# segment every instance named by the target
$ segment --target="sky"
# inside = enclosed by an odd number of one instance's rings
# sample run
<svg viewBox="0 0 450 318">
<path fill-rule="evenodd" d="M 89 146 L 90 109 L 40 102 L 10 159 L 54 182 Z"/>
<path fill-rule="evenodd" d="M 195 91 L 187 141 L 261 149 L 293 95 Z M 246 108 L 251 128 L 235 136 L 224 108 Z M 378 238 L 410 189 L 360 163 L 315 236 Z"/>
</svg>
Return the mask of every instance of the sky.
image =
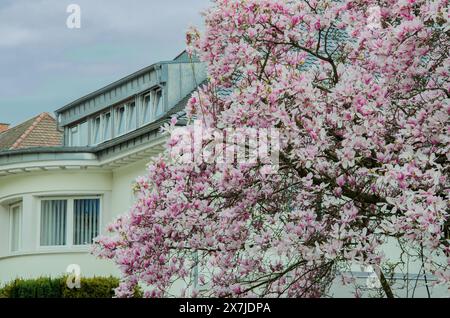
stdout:
<svg viewBox="0 0 450 318">
<path fill-rule="evenodd" d="M 203 23 L 200 12 L 210 5 L 210 0 L 42 0 L 0 0 L 0 122 L 15 125 L 43 112 L 50 113 L 74 100 L 113 82 L 140 69 L 159 61 L 171 60 L 185 49 L 185 33 L 190 25 L 201 27 Z M 71 13 L 67 13 L 67 7 L 71 4 L 77 4 L 81 10 L 80 28 L 68 28 L 66 23 Z"/>
</svg>

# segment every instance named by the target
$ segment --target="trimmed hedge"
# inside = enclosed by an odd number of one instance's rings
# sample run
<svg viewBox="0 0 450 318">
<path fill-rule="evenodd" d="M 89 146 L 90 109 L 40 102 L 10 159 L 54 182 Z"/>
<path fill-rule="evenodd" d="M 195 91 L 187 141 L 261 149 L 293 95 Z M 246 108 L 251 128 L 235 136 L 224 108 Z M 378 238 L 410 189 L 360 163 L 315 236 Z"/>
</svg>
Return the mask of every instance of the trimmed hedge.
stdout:
<svg viewBox="0 0 450 318">
<path fill-rule="evenodd" d="M 63 277 L 55 278 L 44 277 L 36 279 L 17 279 L 0 289 L 0 298 L 112 298 L 114 295 L 114 289 L 119 286 L 119 279 L 114 277 L 105 277 L 81 278 L 81 288 L 68 289 L 66 282 L 68 277 L 64 276 Z M 136 291 L 136 296 L 139 296 L 140 291 Z"/>
</svg>

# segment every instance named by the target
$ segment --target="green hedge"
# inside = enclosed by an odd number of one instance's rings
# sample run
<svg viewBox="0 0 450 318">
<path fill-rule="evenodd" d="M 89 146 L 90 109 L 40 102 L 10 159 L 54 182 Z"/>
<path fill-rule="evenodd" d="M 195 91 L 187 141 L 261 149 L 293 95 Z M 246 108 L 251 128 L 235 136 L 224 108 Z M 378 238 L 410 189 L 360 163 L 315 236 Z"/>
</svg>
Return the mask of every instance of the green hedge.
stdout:
<svg viewBox="0 0 450 318">
<path fill-rule="evenodd" d="M 81 288 L 77 289 L 68 289 L 66 282 L 68 278 L 64 276 L 57 278 L 52 278 L 44 277 L 36 279 L 17 279 L 0 289 L 0 298 L 112 298 L 114 295 L 114 289 L 118 287 L 119 283 L 119 279 L 114 277 L 105 277 L 81 278 Z M 140 296 L 140 291 L 136 291 L 136 296 Z"/>
</svg>

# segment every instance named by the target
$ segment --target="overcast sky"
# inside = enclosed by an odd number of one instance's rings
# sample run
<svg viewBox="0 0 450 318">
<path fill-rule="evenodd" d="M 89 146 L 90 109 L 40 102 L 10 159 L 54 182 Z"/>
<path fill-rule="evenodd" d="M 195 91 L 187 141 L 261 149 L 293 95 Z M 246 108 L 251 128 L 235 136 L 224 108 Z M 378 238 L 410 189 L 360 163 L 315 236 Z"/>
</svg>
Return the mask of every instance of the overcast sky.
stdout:
<svg viewBox="0 0 450 318">
<path fill-rule="evenodd" d="M 202 18 L 199 13 L 209 5 L 209 0 L 41 0 L 0 0 L 0 122 L 17 124 L 44 111 L 51 112 L 80 97 L 155 62 L 172 59 L 184 49 L 185 32 L 190 25 L 202 26 Z M 78 4 L 81 8 L 81 29 L 67 29 L 66 22 L 69 15 L 66 11 L 68 4 Z"/>
</svg>

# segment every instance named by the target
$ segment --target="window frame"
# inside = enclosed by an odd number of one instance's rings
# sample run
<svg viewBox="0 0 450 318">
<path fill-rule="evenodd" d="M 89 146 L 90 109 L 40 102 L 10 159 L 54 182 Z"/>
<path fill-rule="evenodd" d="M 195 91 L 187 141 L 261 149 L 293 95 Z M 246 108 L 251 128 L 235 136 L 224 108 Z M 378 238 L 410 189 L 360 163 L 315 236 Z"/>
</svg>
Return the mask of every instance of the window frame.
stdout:
<svg viewBox="0 0 450 318">
<path fill-rule="evenodd" d="M 152 92 L 150 91 L 143 94 L 142 93 L 141 100 L 141 112 L 142 118 L 139 123 L 139 127 L 145 126 L 146 125 L 150 123 L 155 119 L 151 118 L 153 117 L 152 112 Z M 145 108 L 148 107 L 149 120 L 147 121 L 144 115 L 145 113 Z M 148 96 L 149 100 L 149 104 L 145 103 L 145 101 Z"/>
<path fill-rule="evenodd" d="M 138 121 L 139 115 L 139 108 L 136 104 L 136 100 L 130 100 L 126 102 L 116 106 L 113 108 L 114 114 L 114 134 L 111 139 L 124 135 L 139 128 Z M 120 118 L 118 115 L 120 109 L 124 109 L 123 115 L 124 127 L 123 133 L 119 131 L 119 126 Z M 130 115 L 130 109 L 134 109 L 134 113 Z M 131 126 L 132 121 L 135 123 Z"/>
<path fill-rule="evenodd" d="M 48 198 L 46 197 L 39 200 L 39 211 L 38 220 L 39 226 L 37 230 L 38 236 L 38 246 L 43 249 L 48 248 L 58 248 L 65 247 L 67 246 L 68 238 L 68 224 L 69 206 L 69 202 L 67 199 L 63 198 Z M 41 245 L 42 239 L 41 235 L 42 229 L 41 230 L 42 220 L 42 202 L 44 201 L 66 201 L 66 213 L 65 219 L 66 217 L 65 232 L 65 240 L 66 244 L 60 245 Z"/>
<path fill-rule="evenodd" d="M 69 127 L 70 136 L 69 137 L 69 145 L 72 147 L 84 147 L 89 146 L 90 142 L 89 119 L 87 119 L 81 121 L 74 125 Z M 82 142 L 82 137 L 83 129 L 81 128 L 85 128 L 85 131 L 87 144 L 83 145 Z M 74 134 L 76 137 L 76 145 L 74 142 Z"/>
<path fill-rule="evenodd" d="M 103 142 L 103 115 L 97 115 L 92 118 L 92 122 L 91 126 L 92 128 L 92 132 L 91 137 L 92 135 L 91 145 L 97 145 Z M 98 141 L 94 139 L 96 139 L 96 122 L 98 119 Z"/>
<path fill-rule="evenodd" d="M 140 106 L 139 111 L 140 109 L 141 120 L 139 120 L 138 126 L 141 127 L 154 122 L 164 116 L 166 112 L 164 101 L 164 91 L 162 87 L 156 87 L 142 94 L 140 100 Z M 149 100 L 149 119 L 147 122 L 144 115 L 146 106 L 145 100 L 148 96 Z M 159 101 L 161 104 L 161 113 L 157 114 L 158 105 L 159 105 L 157 97 L 159 93 L 161 95 Z"/>
<path fill-rule="evenodd" d="M 114 126 L 114 138 L 120 136 L 121 136 L 127 133 L 127 103 L 116 106 L 114 109 L 114 117 L 115 121 Z M 123 128 L 123 132 L 120 132 L 119 129 L 119 123 L 120 119 L 118 115 L 120 110 L 120 109 L 124 108 L 123 115 L 123 123 L 124 127 Z"/>
<path fill-rule="evenodd" d="M 157 120 L 163 116 L 164 116 L 165 112 L 164 105 L 164 97 L 162 88 L 157 88 L 152 91 L 152 93 L 154 96 L 153 100 L 153 104 L 154 120 Z M 161 104 L 161 113 L 159 114 L 157 114 L 157 112 L 159 104 Z M 158 94 L 160 94 L 161 95 L 158 101 Z"/>
<path fill-rule="evenodd" d="M 9 229 L 9 252 L 14 254 L 15 253 L 19 253 L 22 249 L 22 234 L 23 212 L 23 207 L 22 202 L 17 202 L 19 203 L 11 204 L 9 207 L 9 216 L 10 220 Z M 19 208 L 19 229 L 17 246 L 18 246 L 17 250 L 13 250 L 13 238 L 14 240 L 13 233 L 13 216 L 14 210 L 15 208 Z"/>
<path fill-rule="evenodd" d="M 125 100 L 94 114 L 81 119 L 77 124 L 68 127 L 65 131 L 69 136 L 65 141 L 71 147 L 97 146 L 102 143 L 127 134 L 144 126 L 152 123 L 163 117 L 166 113 L 165 96 L 165 89 L 160 86 L 156 86 L 148 90 L 138 93 L 132 97 Z M 99 128 L 100 132 L 99 137 L 95 141 L 95 131 L 96 127 L 95 123 L 99 119 Z M 123 119 L 123 130 L 119 132 L 119 124 Z M 87 146 L 81 143 L 84 136 L 87 141 Z M 148 106 L 148 121 L 144 116 Z M 124 111 L 122 117 L 118 115 L 123 107 Z M 160 113 L 157 115 L 158 105 L 160 106 Z M 144 102 L 148 97 L 149 103 Z M 84 125 L 86 125 L 86 129 L 83 131 Z M 134 112 L 130 113 L 133 108 Z"/>
<path fill-rule="evenodd" d="M 135 101 L 131 101 L 127 103 L 126 111 L 127 115 L 126 122 L 126 129 L 127 133 L 137 129 L 138 127 L 137 121 L 138 117 L 138 108 Z M 134 113 L 131 113 L 131 109 L 133 109 Z"/>
<path fill-rule="evenodd" d="M 87 120 L 80 121 L 78 125 L 79 133 L 79 145 L 80 147 L 84 147 L 89 146 L 90 140 L 89 122 L 88 118 Z M 86 143 L 84 144 L 83 140 L 81 140 L 85 138 Z M 87 134 L 85 135 L 87 136 L 83 136 L 83 133 Z"/>
<path fill-rule="evenodd" d="M 98 232 L 100 236 L 103 222 L 103 194 L 94 195 L 94 194 L 89 195 L 61 196 L 44 196 L 38 198 L 38 208 L 37 235 L 37 246 L 38 250 L 44 251 L 53 250 L 60 250 L 76 248 L 83 248 L 88 247 L 92 244 L 82 245 L 74 245 L 74 200 L 93 199 L 99 199 L 99 209 Z M 66 245 L 55 245 L 51 246 L 41 245 L 41 228 L 42 206 L 42 201 L 47 201 L 51 200 L 67 200 L 66 231 Z"/>
<path fill-rule="evenodd" d="M 68 204 L 71 200 L 72 206 L 72 213 L 71 217 L 72 219 L 71 238 L 71 242 L 72 246 L 77 247 L 85 247 L 90 245 L 92 244 L 75 244 L 75 215 L 74 210 L 75 212 L 75 205 L 74 207 L 75 200 L 97 200 L 99 201 L 98 205 L 98 209 L 97 232 L 97 236 L 100 235 L 102 225 L 101 221 L 102 221 L 101 215 L 102 217 L 102 201 L 101 196 L 96 196 L 88 197 L 85 196 L 81 197 L 72 197 L 70 201 L 68 201 Z"/>
<path fill-rule="evenodd" d="M 108 110 L 100 115 L 102 124 L 101 123 L 102 129 L 102 142 L 110 140 L 113 138 L 113 127 L 112 122 L 113 116 L 111 110 Z M 106 119 L 107 115 L 109 115 L 108 119 L 109 129 L 106 125 L 106 122 L 105 117 Z M 109 130 L 108 137 L 105 136 L 105 134 L 107 130 Z"/>
<path fill-rule="evenodd" d="M 70 127 L 69 128 L 70 135 L 69 138 L 69 142 L 70 146 L 75 147 L 79 146 L 79 138 L 80 140 L 79 133 L 79 129 L 78 124 Z M 75 145 L 74 140 L 74 135 L 76 135 L 77 142 Z"/>
</svg>

